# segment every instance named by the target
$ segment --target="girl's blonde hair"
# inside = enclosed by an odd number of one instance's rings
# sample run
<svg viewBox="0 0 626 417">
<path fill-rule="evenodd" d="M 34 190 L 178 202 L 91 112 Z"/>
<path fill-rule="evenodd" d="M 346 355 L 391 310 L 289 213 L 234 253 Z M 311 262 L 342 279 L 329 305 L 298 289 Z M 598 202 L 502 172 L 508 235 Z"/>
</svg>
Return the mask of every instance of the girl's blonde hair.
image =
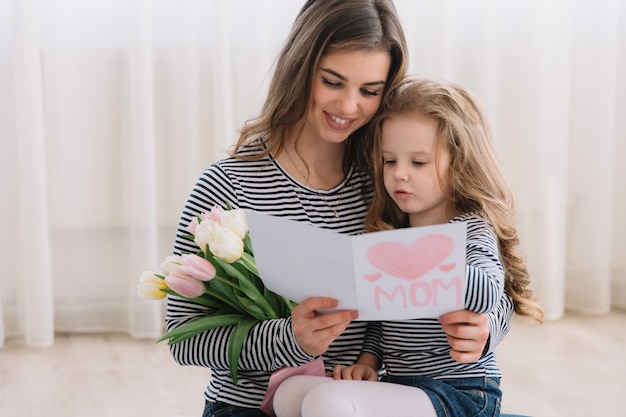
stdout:
<svg viewBox="0 0 626 417">
<path fill-rule="evenodd" d="M 271 153 L 275 156 L 282 151 L 285 139 L 297 133 L 303 126 L 303 121 L 309 106 L 314 74 L 322 57 L 337 52 L 360 51 L 385 51 L 390 53 L 391 60 L 385 91 L 405 76 L 407 53 L 405 37 L 394 5 L 391 0 L 308 0 L 300 11 L 293 25 L 287 41 L 278 57 L 266 100 L 258 117 L 247 122 L 240 131 L 240 137 L 231 154 L 237 157 L 237 151 L 252 140 L 260 137 L 266 145 L 265 153 L 250 158 L 260 159 Z M 344 165 L 346 172 L 353 164 L 363 168 L 368 151 L 359 145 L 367 124 L 347 138 Z"/>
<path fill-rule="evenodd" d="M 373 202 L 366 216 L 366 231 L 386 230 L 401 227 L 407 222 L 407 215 L 400 210 L 385 190 L 383 180 L 383 161 L 380 147 L 382 126 L 385 120 L 391 117 L 425 117 L 436 121 L 438 126 L 437 154 L 445 149 L 450 153 L 450 166 L 448 172 L 448 185 L 439 180 L 443 190 L 447 190 L 451 210 L 455 213 L 477 213 L 486 219 L 493 227 L 498 237 L 500 256 L 505 272 L 505 290 L 513 299 L 516 313 L 533 318 L 539 322 L 543 322 L 543 310 L 534 298 L 529 286 L 531 281 L 525 261 L 518 249 L 519 241 L 516 223 L 516 207 L 512 192 L 504 178 L 494 147 L 488 123 L 480 104 L 470 91 L 455 83 L 429 78 L 409 77 L 396 86 L 389 94 L 382 106 L 382 112 L 373 125 L 370 138 L 373 142 L 372 163 L 375 190 Z"/>
</svg>

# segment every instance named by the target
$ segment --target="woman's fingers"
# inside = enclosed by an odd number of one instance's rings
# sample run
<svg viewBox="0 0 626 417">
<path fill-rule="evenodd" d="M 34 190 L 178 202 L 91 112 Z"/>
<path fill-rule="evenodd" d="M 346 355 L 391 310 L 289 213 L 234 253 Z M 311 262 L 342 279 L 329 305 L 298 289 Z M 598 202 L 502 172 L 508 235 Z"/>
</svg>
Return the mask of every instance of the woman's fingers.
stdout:
<svg viewBox="0 0 626 417">
<path fill-rule="evenodd" d="M 352 320 L 358 317 L 358 312 L 351 310 L 330 311 L 338 307 L 338 300 L 324 297 L 313 297 L 305 300 L 295 307 L 292 313 L 293 328 L 296 340 L 302 349 L 308 354 L 312 356 L 320 355 L 325 352 L 330 344 L 345 330 Z"/>
</svg>

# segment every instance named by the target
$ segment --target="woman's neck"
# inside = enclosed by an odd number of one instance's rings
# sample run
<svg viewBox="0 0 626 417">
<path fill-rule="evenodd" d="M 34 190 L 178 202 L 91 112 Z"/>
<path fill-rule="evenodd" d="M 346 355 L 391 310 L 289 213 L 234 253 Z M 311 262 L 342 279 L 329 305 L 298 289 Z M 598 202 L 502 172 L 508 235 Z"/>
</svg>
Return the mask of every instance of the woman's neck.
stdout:
<svg viewBox="0 0 626 417">
<path fill-rule="evenodd" d="M 320 140 L 307 140 L 302 138 L 297 143 L 297 152 L 296 150 L 296 140 L 287 141 L 282 151 L 277 158 L 282 167 L 293 177 L 304 184 L 316 189 L 325 190 L 333 188 L 342 182 L 345 176 L 343 164 L 343 159 L 345 148 L 345 143 L 338 144 L 325 142 Z"/>
</svg>

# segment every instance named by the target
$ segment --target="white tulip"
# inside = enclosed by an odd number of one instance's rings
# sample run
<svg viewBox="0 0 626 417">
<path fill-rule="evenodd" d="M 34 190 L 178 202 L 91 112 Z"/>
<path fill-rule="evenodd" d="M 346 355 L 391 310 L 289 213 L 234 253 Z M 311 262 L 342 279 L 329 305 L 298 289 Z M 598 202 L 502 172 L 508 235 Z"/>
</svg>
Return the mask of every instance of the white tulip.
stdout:
<svg viewBox="0 0 626 417">
<path fill-rule="evenodd" d="M 166 257 L 159 267 L 159 271 L 161 274 L 166 276 L 179 269 L 182 264 L 181 257 L 178 255 L 171 255 Z"/>
<path fill-rule="evenodd" d="M 203 252 L 206 250 L 206 245 L 210 245 L 213 240 L 215 240 L 216 230 L 221 228 L 220 224 L 213 220 L 202 220 L 197 226 L 195 231 L 194 240 Z"/>
<path fill-rule="evenodd" d="M 244 251 L 244 245 L 242 239 L 229 229 L 224 227 L 218 227 L 214 239 L 214 240 L 209 243 L 209 249 L 215 256 L 229 263 L 235 262 L 236 260 L 240 259 Z"/>
<path fill-rule="evenodd" d="M 164 280 L 154 275 L 153 271 L 143 271 L 140 277 L 139 283 L 137 289 L 137 293 L 140 298 L 147 299 L 156 300 L 164 298 L 167 294 L 163 290 L 168 288 Z"/>
<path fill-rule="evenodd" d="M 236 234 L 240 239 L 244 239 L 245 236 L 248 230 L 247 221 L 244 210 L 240 209 L 224 210 L 220 216 L 220 222 L 222 226 L 230 230 Z"/>
</svg>

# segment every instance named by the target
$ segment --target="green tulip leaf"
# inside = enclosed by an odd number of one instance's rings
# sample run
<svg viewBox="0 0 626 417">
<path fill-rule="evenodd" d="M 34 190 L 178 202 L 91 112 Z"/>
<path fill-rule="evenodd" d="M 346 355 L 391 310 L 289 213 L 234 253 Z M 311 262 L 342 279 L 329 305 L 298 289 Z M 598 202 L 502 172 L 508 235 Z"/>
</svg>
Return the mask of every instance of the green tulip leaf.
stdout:
<svg viewBox="0 0 626 417">
<path fill-rule="evenodd" d="M 205 297 L 199 297 L 191 298 L 185 297 L 168 288 L 162 289 L 162 291 L 168 294 L 173 295 L 177 297 L 192 301 L 198 304 L 208 307 L 218 309 L 223 307 L 223 302 L 218 301 Z"/>
<path fill-rule="evenodd" d="M 246 312 L 251 316 L 257 319 L 262 320 L 277 318 L 279 318 L 275 315 L 269 317 L 264 310 L 259 307 L 256 303 L 248 298 L 244 295 L 239 297 L 239 301 Z"/>
<path fill-rule="evenodd" d="M 246 318 L 240 321 L 230 337 L 228 347 L 228 358 L 230 365 L 232 378 L 234 383 L 237 384 L 238 378 L 238 369 L 239 357 L 241 353 L 245 339 L 253 325 L 257 323 L 258 320 Z"/>
<path fill-rule="evenodd" d="M 246 318 L 239 314 L 229 314 L 215 313 L 215 314 L 198 318 L 190 321 L 168 332 L 158 339 L 157 343 L 168 339 L 168 344 L 174 344 L 190 338 L 204 331 L 223 326 L 228 326 L 237 324 L 241 320 Z"/>
</svg>

